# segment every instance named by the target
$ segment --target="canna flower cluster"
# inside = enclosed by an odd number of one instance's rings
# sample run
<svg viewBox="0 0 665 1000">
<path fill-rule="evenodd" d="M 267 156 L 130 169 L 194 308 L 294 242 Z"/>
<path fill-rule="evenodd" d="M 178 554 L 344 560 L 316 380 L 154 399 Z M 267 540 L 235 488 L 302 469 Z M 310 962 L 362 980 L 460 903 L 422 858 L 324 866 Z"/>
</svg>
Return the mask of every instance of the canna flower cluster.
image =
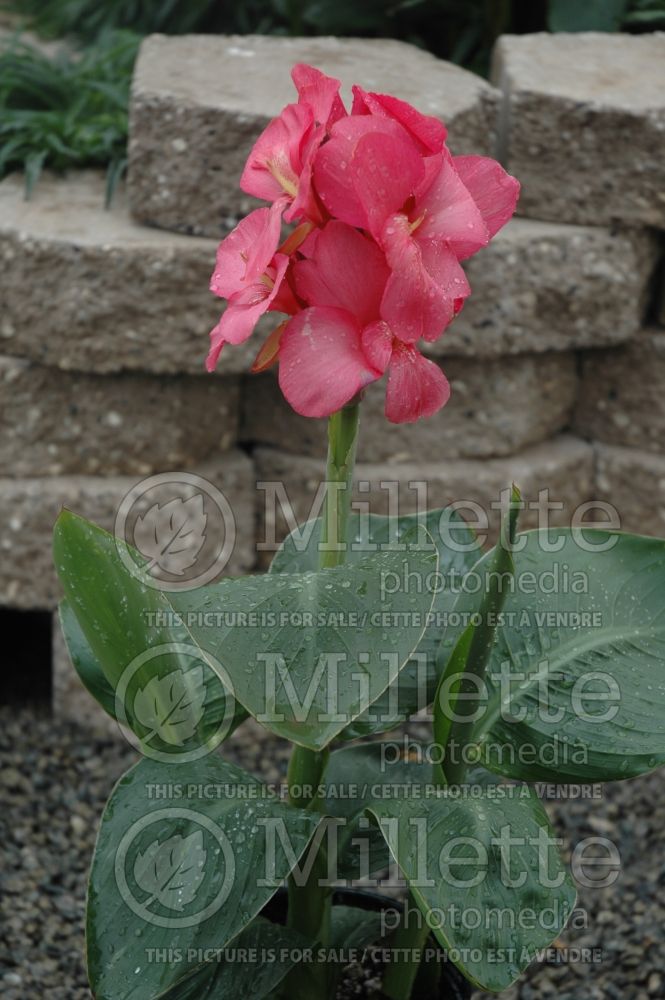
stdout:
<svg viewBox="0 0 665 1000">
<path fill-rule="evenodd" d="M 390 422 L 409 422 L 434 414 L 447 402 L 451 389 L 441 369 L 422 355 L 419 343 L 438 341 L 463 305 L 471 290 L 460 262 L 479 251 L 514 214 L 520 184 L 493 159 L 477 156 L 452 156 L 447 147 L 445 125 L 397 98 L 353 88 L 353 109 L 348 113 L 339 94 L 341 82 L 301 63 L 291 73 L 299 97 L 266 127 L 251 151 L 239 183 L 243 191 L 271 203 L 250 213 L 220 244 L 210 288 L 229 303 L 212 333 L 206 367 L 214 371 L 224 345 L 244 343 L 266 311 L 286 314 L 258 352 L 252 371 L 261 371 L 278 362 L 280 388 L 293 409 L 304 416 L 322 418 L 338 411 L 369 384 L 387 375 L 385 413 Z M 284 223 L 293 224 L 288 236 L 283 233 Z"/>
</svg>

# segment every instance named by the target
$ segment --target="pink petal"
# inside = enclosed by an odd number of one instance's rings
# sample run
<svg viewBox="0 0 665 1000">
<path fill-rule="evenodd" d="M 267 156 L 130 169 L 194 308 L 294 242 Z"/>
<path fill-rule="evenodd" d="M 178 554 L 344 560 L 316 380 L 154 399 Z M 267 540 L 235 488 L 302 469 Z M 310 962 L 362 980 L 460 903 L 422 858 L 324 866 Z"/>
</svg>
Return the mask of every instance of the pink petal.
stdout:
<svg viewBox="0 0 665 1000">
<path fill-rule="evenodd" d="M 362 350 L 359 326 L 350 314 L 338 309 L 317 307 L 305 309 L 290 320 L 281 338 L 280 347 L 279 383 L 285 397 L 295 411 L 304 416 L 319 418 L 325 417 L 338 410 L 348 402 L 366 385 L 381 376 L 369 364 Z"/>
<path fill-rule="evenodd" d="M 454 165 L 463 183 L 472 196 L 481 213 L 491 238 L 495 235 L 514 214 L 520 190 L 520 184 L 518 180 L 507 173 L 498 162 L 490 158 L 469 155 L 452 158 Z"/>
<path fill-rule="evenodd" d="M 290 275 L 285 275 L 280 282 L 271 299 L 269 310 L 281 312 L 288 315 L 293 315 L 302 308 L 291 287 Z M 270 276 L 273 269 L 269 269 L 268 273 Z"/>
<path fill-rule="evenodd" d="M 387 118 L 367 115 L 363 116 L 348 116 L 335 123 L 331 130 L 331 138 L 320 147 L 314 160 L 314 182 L 316 190 L 324 206 L 332 216 L 353 226 L 368 228 L 366 213 L 354 187 L 354 180 L 349 166 L 359 142 L 364 136 L 373 133 L 395 137 L 408 141 L 408 135 L 399 124 Z"/>
<path fill-rule="evenodd" d="M 248 339 L 260 317 L 268 310 L 278 294 L 289 262 L 286 256 L 277 254 L 274 259 L 274 281 L 272 288 L 263 281 L 248 285 L 230 297 L 227 307 L 220 320 L 210 334 L 211 345 L 206 362 L 207 371 L 213 371 L 224 343 L 239 344 Z"/>
<path fill-rule="evenodd" d="M 421 338 L 436 340 L 455 316 L 454 300 L 450 296 L 447 286 L 442 288 L 427 269 L 420 246 L 411 235 L 407 218 L 401 214 L 388 219 L 382 235 L 382 241 L 391 271 L 381 304 L 381 317 L 387 321 L 396 337 L 407 343 L 414 343 Z"/>
<path fill-rule="evenodd" d="M 431 361 L 426 359 L 412 346 L 396 344 L 390 364 L 386 394 L 385 413 L 388 420 L 394 423 L 414 422 L 422 417 L 430 417 L 444 406 L 450 395 L 450 386 L 445 376 L 439 367 Z"/>
<path fill-rule="evenodd" d="M 388 216 L 400 210 L 406 201 L 414 192 L 424 175 L 423 160 L 411 139 L 405 136 L 375 133 L 364 136 L 357 143 L 350 166 L 355 192 L 364 210 L 370 231 L 377 239 Z"/>
<path fill-rule="evenodd" d="M 370 113 L 388 117 L 400 123 L 417 142 L 420 149 L 426 153 L 437 153 L 441 151 L 447 136 L 446 126 L 436 118 L 423 114 L 406 102 L 389 95 L 367 92 L 358 86 L 353 86 L 354 99 L 352 114 Z"/>
<path fill-rule="evenodd" d="M 210 358 L 217 359 L 222 343 L 239 344 L 248 339 L 259 319 L 267 310 L 268 289 L 260 285 L 249 287 L 245 292 L 231 298 L 222 316 L 210 335 L 211 347 L 208 357 L 208 370 L 212 370 L 210 366 Z"/>
<path fill-rule="evenodd" d="M 268 215 L 262 230 L 256 234 L 254 241 L 247 246 L 246 250 L 247 260 L 245 281 L 253 281 L 260 277 L 266 270 L 277 250 L 280 241 L 281 233 L 282 214 L 287 203 L 287 197 L 281 197 L 276 200 L 268 211 Z"/>
<path fill-rule="evenodd" d="M 297 294 L 311 306 L 326 306 L 344 309 L 353 314 L 362 326 L 378 318 L 382 295 L 390 272 L 383 253 L 375 243 L 347 224 L 334 220 L 318 231 L 313 257 L 296 262 L 293 266 L 294 283 Z"/>
<path fill-rule="evenodd" d="M 312 109 L 315 121 L 329 128 L 339 119 L 346 116 L 344 105 L 339 95 L 340 81 L 323 73 L 316 68 L 303 63 L 295 64 L 291 72 L 292 79 L 299 95 L 299 103 L 307 103 Z"/>
<path fill-rule="evenodd" d="M 215 371 L 221 352 L 224 346 L 225 342 L 218 332 L 219 323 L 210 333 L 210 338 L 211 344 L 206 358 L 205 365 L 206 370 L 210 373 Z"/>
<path fill-rule="evenodd" d="M 423 219 L 414 234 L 417 239 L 446 240 L 460 260 L 470 256 L 489 243 L 489 233 L 477 205 L 457 173 L 448 150 L 441 154 L 426 159 L 426 178 L 416 196 L 416 204 L 412 214 L 413 219 Z"/>
<path fill-rule="evenodd" d="M 276 249 L 277 241 L 269 254 L 266 235 L 275 224 L 269 208 L 260 208 L 247 215 L 218 246 L 216 257 L 216 264 L 210 282 L 210 290 L 220 297 L 227 298 L 239 291 L 245 285 L 249 257 L 258 243 L 262 244 L 265 255 L 263 262 L 257 256 L 253 263 L 253 269 L 263 263 L 259 273 L 266 268 Z"/>
<path fill-rule="evenodd" d="M 324 217 L 317 201 L 313 184 L 313 163 L 315 152 L 324 136 L 322 127 L 315 139 L 315 141 L 303 164 L 298 181 L 297 193 L 291 205 L 284 214 L 285 222 L 296 222 L 303 219 L 308 220 L 318 225 L 322 223 Z"/>
<path fill-rule="evenodd" d="M 422 240 L 418 243 L 423 263 L 427 271 L 452 307 L 452 315 L 438 333 L 435 329 L 424 330 L 423 335 L 424 339 L 431 341 L 437 340 L 441 336 L 449 322 L 457 315 L 463 306 L 466 299 L 471 293 L 471 288 L 465 273 L 456 256 L 446 243 L 440 243 L 428 240 Z"/>
<path fill-rule="evenodd" d="M 379 320 L 365 327 L 361 335 L 361 341 L 364 354 L 372 366 L 378 371 L 383 373 L 389 365 L 393 349 L 393 333 L 389 325 L 384 320 Z"/>
<path fill-rule="evenodd" d="M 303 150 L 314 127 L 313 110 L 306 104 L 291 104 L 286 106 L 279 116 L 271 121 L 256 142 L 250 153 L 241 177 L 240 186 L 244 192 L 271 202 L 287 193 L 292 199 L 296 196 L 302 165 Z"/>
</svg>

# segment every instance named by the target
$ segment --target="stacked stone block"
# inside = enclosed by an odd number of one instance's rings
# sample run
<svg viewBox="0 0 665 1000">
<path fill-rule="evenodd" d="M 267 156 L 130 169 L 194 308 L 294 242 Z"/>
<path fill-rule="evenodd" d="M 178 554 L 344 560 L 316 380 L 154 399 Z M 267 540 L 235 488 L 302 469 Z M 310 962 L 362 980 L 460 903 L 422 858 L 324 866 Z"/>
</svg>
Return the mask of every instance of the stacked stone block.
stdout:
<svg viewBox="0 0 665 1000">
<path fill-rule="evenodd" d="M 298 418 L 281 398 L 274 374 L 246 374 L 262 337 L 224 353 L 216 376 L 202 372 L 208 331 L 220 313 L 220 303 L 205 292 L 218 240 L 254 203 L 237 189 L 242 163 L 261 129 L 293 96 L 288 73 L 294 62 L 307 61 L 342 79 L 347 98 L 351 82 L 398 95 L 447 122 L 452 152 L 498 155 L 523 184 L 518 217 L 485 250 L 465 264 L 474 293 L 453 326 L 428 352 L 452 382 L 452 400 L 436 417 L 413 425 L 389 426 L 383 415 L 383 386 L 370 386 L 363 407 L 356 499 L 379 511 L 400 510 L 455 503 L 474 521 L 478 503 L 488 509 L 487 539 L 496 535 L 500 492 L 514 480 L 521 485 L 527 505 L 523 525 L 538 524 L 544 494 L 556 504 L 551 520 L 564 524 L 579 506 L 598 497 L 615 503 L 627 529 L 665 533 L 665 331 L 658 277 L 665 217 L 665 88 L 651 85 L 665 60 L 665 36 L 539 35 L 501 38 L 497 46 L 492 84 L 399 41 L 192 36 L 146 38 L 137 61 L 131 101 L 129 184 L 104 211 L 102 177 L 95 172 L 44 179 L 26 204 L 20 177 L 0 183 L 0 515 L 1 525 L 0 604 L 20 608 L 53 609 L 60 593 L 49 561 L 52 522 L 63 503 L 110 528 L 119 502 L 137 480 L 159 471 L 198 470 L 226 493 L 236 513 L 238 538 L 230 573 L 264 566 L 289 523 L 280 507 L 265 501 L 281 482 L 298 518 L 308 517 L 323 473 L 325 423 Z M 57 711 L 82 712 L 62 646 L 57 644 Z"/>
<path fill-rule="evenodd" d="M 496 45 L 492 80 L 503 91 L 499 150 L 506 166 L 523 181 L 520 214 L 574 224 L 587 224 L 652 240 L 661 264 L 650 264 L 651 280 L 643 286 L 645 296 L 637 312 L 641 322 L 614 347 L 590 338 L 580 356 L 581 378 L 573 430 L 593 444 L 596 458 L 595 493 L 616 506 L 623 529 L 657 535 L 665 534 L 665 440 L 663 420 L 665 369 L 662 326 L 665 322 L 662 255 L 665 220 L 665 34 L 617 35 L 588 33 L 575 35 L 504 36 Z"/>
</svg>

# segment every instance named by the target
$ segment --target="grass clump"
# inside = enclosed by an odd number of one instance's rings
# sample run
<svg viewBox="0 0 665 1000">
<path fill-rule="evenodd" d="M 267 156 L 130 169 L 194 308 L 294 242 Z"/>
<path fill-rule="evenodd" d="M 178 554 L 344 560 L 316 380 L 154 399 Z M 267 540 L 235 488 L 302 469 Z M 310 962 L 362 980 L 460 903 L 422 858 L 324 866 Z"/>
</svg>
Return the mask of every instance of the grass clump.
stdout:
<svg viewBox="0 0 665 1000">
<path fill-rule="evenodd" d="M 64 50 L 54 57 L 47 56 L 38 49 L 13 37 L 0 47 L 0 178 L 15 170 L 24 170 L 28 198 L 44 167 L 61 173 L 71 168 L 99 166 L 107 168 L 107 204 L 126 165 L 129 86 L 140 37 L 131 32 L 116 31 L 108 34 L 81 53 Z"/>
</svg>

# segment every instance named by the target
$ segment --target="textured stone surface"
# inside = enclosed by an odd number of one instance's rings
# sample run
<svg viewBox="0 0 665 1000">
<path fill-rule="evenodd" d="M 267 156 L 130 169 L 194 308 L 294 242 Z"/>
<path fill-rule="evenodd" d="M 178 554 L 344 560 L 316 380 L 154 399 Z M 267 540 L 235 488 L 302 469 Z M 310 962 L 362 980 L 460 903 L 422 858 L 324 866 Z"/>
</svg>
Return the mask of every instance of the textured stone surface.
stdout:
<svg viewBox="0 0 665 1000">
<path fill-rule="evenodd" d="M 179 231 L 217 235 L 228 225 L 228 216 L 243 214 L 252 203 L 238 189 L 239 176 L 252 144 L 270 119 L 295 98 L 289 72 L 294 63 L 305 61 L 342 80 L 346 98 L 354 81 L 371 90 L 392 93 L 447 122 L 451 148 L 456 152 L 490 153 L 493 149 L 499 94 L 478 77 L 407 44 L 392 40 L 318 38 L 281 38 L 266 36 L 170 36 L 152 35 L 142 43 L 132 86 L 129 158 L 129 180 L 132 211 L 140 220 Z"/>
<path fill-rule="evenodd" d="M 521 489 L 525 501 L 535 503 L 541 490 L 549 490 L 549 501 L 563 503 L 563 509 L 552 511 L 551 524 L 568 523 L 575 506 L 593 498 L 593 449 L 589 444 L 569 436 L 560 436 L 547 443 L 535 446 L 507 458 L 484 460 L 454 459 L 431 462 L 424 455 L 419 462 L 358 464 L 356 471 L 356 498 L 369 504 L 369 510 L 378 513 L 405 513 L 418 509 L 443 507 L 453 502 L 469 501 L 481 505 L 486 512 L 490 538 L 495 537 L 499 522 L 499 510 L 488 506 L 500 500 L 501 492 L 514 481 Z M 310 458 L 297 457 L 274 449 L 260 448 L 255 453 L 258 482 L 264 484 L 258 495 L 259 527 L 258 546 L 262 563 L 270 560 L 272 539 L 280 540 L 287 532 L 287 523 L 281 505 L 273 502 L 275 488 L 266 484 L 282 483 L 296 519 L 300 523 L 317 513 L 312 504 L 324 472 L 324 463 Z M 534 526 L 539 518 L 536 506 L 524 511 L 520 523 L 522 527 Z M 370 484 L 368 490 L 358 488 L 362 482 Z"/>
<path fill-rule="evenodd" d="M 646 305 L 650 279 L 657 261 L 658 240 L 646 231 L 625 230 L 613 231 L 599 227 L 581 227 L 514 218 L 489 246 L 465 264 L 473 293 L 443 338 L 432 346 L 432 352 L 445 356 L 464 354 L 476 357 L 616 344 L 629 339 L 639 328 Z"/>
<path fill-rule="evenodd" d="M 558 432 L 566 425 L 571 413 L 577 386 L 576 360 L 574 355 L 562 353 L 494 360 L 481 365 L 471 359 L 451 358 L 443 366 L 452 388 L 450 402 L 434 417 L 411 424 L 389 424 L 384 415 L 385 385 L 383 381 L 368 387 L 362 405 L 358 457 L 362 461 L 407 461 L 418 455 L 430 456 L 436 460 L 462 456 L 479 457 L 506 455 Z M 274 377 L 267 375 L 245 379 L 242 395 L 243 414 L 241 434 L 244 441 L 273 445 L 283 450 L 318 458 L 326 454 L 326 421 L 307 420 L 295 413 L 284 399 Z"/>
<path fill-rule="evenodd" d="M 611 503 L 617 510 L 623 530 L 660 537 L 665 536 L 665 457 L 633 448 L 599 444 L 595 446 L 596 456 L 596 492 L 599 498 Z"/>
<path fill-rule="evenodd" d="M 223 305 L 206 291 L 216 246 L 212 240 L 169 234 L 130 222 L 121 190 L 110 213 L 103 209 L 103 177 L 92 172 L 65 179 L 44 178 L 29 203 L 24 203 L 22 179 L 11 176 L 0 184 L 0 352 L 67 369 L 104 373 L 131 370 L 155 373 L 191 373 L 206 378 L 203 367 L 208 332 L 219 316 Z M 483 357 L 619 343 L 631 337 L 639 325 L 658 244 L 648 233 L 514 220 L 490 246 L 467 264 L 473 292 L 461 314 L 434 349 L 438 354 Z M 265 316 L 258 331 L 247 343 L 224 351 L 218 372 L 226 374 L 248 371 L 263 336 L 275 326 L 275 316 Z"/>
<path fill-rule="evenodd" d="M 612 444 L 628 446 L 665 455 L 665 331 L 653 328 L 643 330 L 631 344 L 619 349 L 585 354 L 583 365 L 583 374 L 575 419 L 576 430 L 583 436 Z"/>
<path fill-rule="evenodd" d="M 66 178 L 42 177 L 29 202 L 24 201 L 24 178 L 14 174 L 0 183 L 0 352 L 64 368 L 103 372 L 134 370 L 204 374 L 203 364 L 208 345 L 207 334 L 221 313 L 220 303 L 207 290 L 217 248 L 213 241 L 180 236 L 138 225 L 129 218 L 122 189 L 117 192 L 111 211 L 104 210 L 104 175 L 93 172 L 74 172 Z M 244 370 L 255 353 L 255 345 L 229 353 L 225 368 L 227 373 Z"/>
<path fill-rule="evenodd" d="M 121 501 L 137 482 L 136 477 L 59 476 L 44 478 L 0 478 L 0 606 L 25 608 L 53 608 L 61 595 L 52 562 L 52 529 L 60 509 L 64 506 L 111 530 Z M 233 450 L 214 462 L 201 466 L 196 471 L 224 493 L 233 511 L 236 529 L 236 542 L 232 557 L 225 571 L 235 576 L 248 572 L 254 564 L 254 514 L 255 492 L 252 464 L 244 454 Z"/>
<path fill-rule="evenodd" d="M 504 92 L 501 149 L 507 166 L 523 183 L 519 212 L 530 216 L 561 221 L 600 224 L 614 220 L 658 226 L 665 225 L 665 33 L 628 35 L 606 33 L 540 34 L 502 37 L 496 45 L 492 79 Z"/>
<path fill-rule="evenodd" d="M 226 450 L 236 441 L 239 406 L 239 378 L 208 379 L 191 376 L 150 376 L 134 373 L 106 376 L 70 372 L 33 364 L 25 360 L 0 356 L 0 468 L 12 476 L 61 475 L 65 473 L 104 474 L 146 474 L 166 468 L 189 468 L 221 450 Z"/>
</svg>

